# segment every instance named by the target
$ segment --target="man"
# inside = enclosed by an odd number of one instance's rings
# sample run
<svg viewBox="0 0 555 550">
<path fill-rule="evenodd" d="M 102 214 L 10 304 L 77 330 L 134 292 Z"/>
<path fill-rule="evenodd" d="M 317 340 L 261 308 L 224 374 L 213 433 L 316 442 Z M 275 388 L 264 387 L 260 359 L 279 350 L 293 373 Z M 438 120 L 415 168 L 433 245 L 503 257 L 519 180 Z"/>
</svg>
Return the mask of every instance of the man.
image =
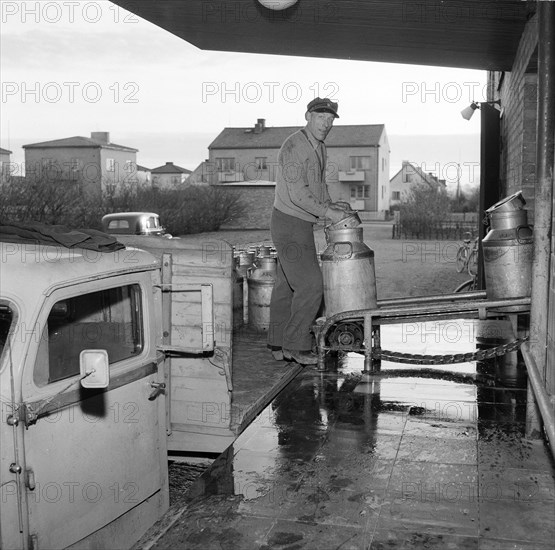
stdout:
<svg viewBox="0 0 555 550">
<path fill-rule="evenodd" d="M 271 236 L 278 255 L 277 274 L 270 305 L 270 322 L 268 345 L 276 359 L 292 360 L 304 365 L 317 364 L 317 356 L 312 351 L 312 336 L 310 331 L 322 302 L 323 292 L 322 276 L 317 257 L 312 225 L 319 219 L 328 218 L 335 224 L 346 216 L 345 207 L 340 204 L 332 203 L 325 180 L 326 166 L 326 150 L 324 141 L 337 117 L 338 104 L 328 99 L 316 98 L 309 103 L 305 114 L 306 126 L 286 139 L 278 153 L 278 170 L 274 206 L 271 219 Z"/>
</svg>

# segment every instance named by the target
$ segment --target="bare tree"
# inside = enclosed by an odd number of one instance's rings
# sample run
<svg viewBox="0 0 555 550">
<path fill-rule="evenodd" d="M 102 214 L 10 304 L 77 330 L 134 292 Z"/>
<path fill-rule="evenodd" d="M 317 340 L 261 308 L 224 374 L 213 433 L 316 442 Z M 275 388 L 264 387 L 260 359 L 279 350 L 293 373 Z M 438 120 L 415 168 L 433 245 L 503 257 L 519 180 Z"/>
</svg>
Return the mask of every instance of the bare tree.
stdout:
<svg viewBox="0 0 555 550">
<path fill-rule="evenodd" d="M 441 232 L 442 225 L 451 210 L 451 202 L 446 193 L 435 187 L 423 183 L 421 184 L 416 184 L 412 186 L 407 197 L 400 205 L 400 218 L 402 226 L 404 232 L 413 234 L 419 237 L 430 237 L 432 233 L 436 233 Z"/>
</svg>

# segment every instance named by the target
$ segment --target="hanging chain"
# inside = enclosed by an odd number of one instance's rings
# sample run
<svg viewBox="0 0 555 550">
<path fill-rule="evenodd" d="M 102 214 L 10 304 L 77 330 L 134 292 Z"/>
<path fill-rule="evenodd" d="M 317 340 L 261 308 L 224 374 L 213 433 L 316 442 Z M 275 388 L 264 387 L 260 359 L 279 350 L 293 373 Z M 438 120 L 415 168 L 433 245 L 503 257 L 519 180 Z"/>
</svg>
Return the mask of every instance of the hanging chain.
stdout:
<svg viewBox="0 0 555 550">
<path fill-rule="evenodd" d="M 516 351 L 522 344 L 528 340 L 528 337 L 523 337 L 506 344 L 491 348 L 468 353 L 439 355 L 422 355 L 396 352 L 387 350 L 375 349 L 372 352 L 372 359 L 419 365 L 428 364 L 438 365 L 443 364 L 451 364 L 475 361 L 481 361 L 505 354 L 509 352 Z"/>
</svg>

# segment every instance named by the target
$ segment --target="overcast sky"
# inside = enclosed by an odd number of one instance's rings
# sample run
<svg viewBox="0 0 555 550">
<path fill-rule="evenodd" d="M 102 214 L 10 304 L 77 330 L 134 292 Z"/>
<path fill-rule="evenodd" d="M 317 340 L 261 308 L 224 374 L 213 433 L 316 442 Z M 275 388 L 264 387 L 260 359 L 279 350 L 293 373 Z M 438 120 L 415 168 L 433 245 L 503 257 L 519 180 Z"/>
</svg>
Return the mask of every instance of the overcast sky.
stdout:
<svg viewBox="0 0 555 550">
<path fill-rule="evenodd" d="M 306 104 L 317 95 L 330 97 L 339 103 L 340 124 L 385 124 L 391 148 L 391 177 L 405 158 L 455 185 L 459 163 L 462 185 L 479 184 L 479 116 L 464 121 L 459 112 L 473 100 L 485 100 L 486 72 L 410 65 L 204 51 L 106 1 L 1 1 L 0 67 L 2 84 L 0 146 L 13 151 L 12 162 L 21 163 L 25 160 L 20 145 L 74 136 L 90 136 L 90 131 L 108 131 L 112 142 L 139 149 L 136 162 L 152 169 L 169 161 L 192 170 L 207 156 L 207 147 L 225 126 L 248 127 L 265 117 L 267 126 L 302 126 Z"/>
</svg>

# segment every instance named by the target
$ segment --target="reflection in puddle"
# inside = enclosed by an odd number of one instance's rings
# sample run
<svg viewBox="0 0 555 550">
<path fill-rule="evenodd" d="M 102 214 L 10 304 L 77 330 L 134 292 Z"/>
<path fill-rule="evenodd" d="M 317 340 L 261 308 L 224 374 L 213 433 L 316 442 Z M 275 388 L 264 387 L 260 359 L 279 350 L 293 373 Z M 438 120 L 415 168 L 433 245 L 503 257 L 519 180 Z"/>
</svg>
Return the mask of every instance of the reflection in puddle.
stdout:
<svg viewBox="0 0 555 550">
<path fill-rule="evenodd" d="M 384 465 L 399 458 L 424 457 L 426 461 L 439 462 L 446 457 L 453 461 L 442 442 L 460 439 L 458 453 L 472 461 L 476 460 L 475 442 L 479 436 L 477 426 L 492 419 L 510 422 L 513 430 L 520 430 L 518 423 L 523 421 L 526 377 L 523 365 L 519 363 L 516 351 L 484 361 L 444 365 L 415 366 L 383 361 L 380 375 L 367 390 L 360 390 L 364 356 L 354 353 L 343 354 L 331 369 L 323 372 L 307 368 L 277 397 L 196 483 L 191 492 L 191 497 L 214 494 L 241 495 L 245 501 L 276 496 L 276 492 L 300 491 L 304 486 L 325 481 L 327 490 L 352 485 L 354 480 L 378 474 Z M 508 321 L 451 320 L 381 326 L 381 348 L 408 353 L 437 355 L 466 353 L 512 341 L 515 337 Z M 408 441 L 414 437 L 413 446 L 399 451 L 402 437 Z M 422 438 L 431 438 L 429 448 L 416 449 Z M 380 483 L 386 479 L 382 471 Z M 474 442 L 474 449 L 465 445 Z"/>
<path fill-rule="evenodd" d="M 328 356 L 326 372 L 305 368 L 194 484 L 178 520 L 152 548 L 156 550 L 186 547 L 190 549 L 221 548 L 344 548 L 552 548 L 555 537 L 555 465 L 545 441 L 525 438 L 526 400 L 526 372 L 517 352 L 466 364 L 418 367 L 383 362 L 380 378 L 375 378 L 371 391 L 358 392 L 363 359 L 353 353 L 336 361 Z M 383 326 L 383 348 L 406 352 L 441 354 L 489 348 L 514 340 L 509 323 L 462 320 L 458 329 L 451 319 L 442 326 Z"/>
</svg>

